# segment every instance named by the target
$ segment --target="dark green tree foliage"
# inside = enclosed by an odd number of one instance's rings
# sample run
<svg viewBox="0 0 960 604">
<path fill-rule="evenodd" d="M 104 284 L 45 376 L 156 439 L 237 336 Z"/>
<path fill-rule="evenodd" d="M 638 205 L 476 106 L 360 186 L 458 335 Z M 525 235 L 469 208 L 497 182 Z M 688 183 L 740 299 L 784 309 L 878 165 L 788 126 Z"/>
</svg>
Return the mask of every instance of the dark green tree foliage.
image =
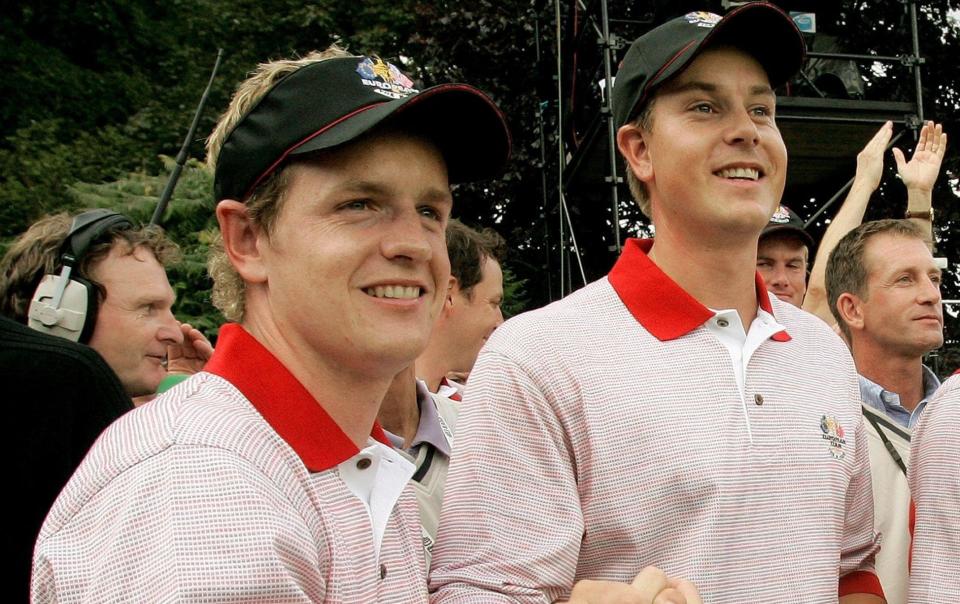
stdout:
<svg viewBox="0 0 960 604">
<path fill-rule="evenodd" d="M 501 106 L 513 132 L 513 156 L 501 180 L 457 187 L 455 214 L 469 224 L 494 227 L 512 244 L 507 267 L 525 292 L 510 310 L 541 305 L 556 295 L 559 275 L 557 167 L 559 155 L 572 149 L 558 150 L 554 2 L 547 0 L 369 0 L 365 2 L 174 0 L 160 4 L 143 0 L 72 2 L 44 0 L 7 7 L 0 19 L 0 199 L 0 238 L 12 237 L 43 213 L 89 205 L 134 203 L 131 211 L 146 219 L 170 167 L 157 158 L 176 155 L 220 45 L 227 53 L 190 151 L 192 157 L 203 157 L 203 143 L 238 82 L 260 61 L 298 54 L 336 42 L 357 53 L 376 53 L 399 64 L 426 84 L 465 80 L 488 92 Z M 960 7 L 960 0 L 938 0 L 920 4 L 920 47 L 928 62 L 922 67 L 926 116 L 943 122 L 952 138 L 943 177 L 935 194 L 941 255 L 960 263 L 953 227 L 960 218 L 956 194 L 960 173 L 959 72 L 955 66 L 959 32 L 946 16 Z M 837 32 L 851 51 L 898 55 L 909 49 L 909 29 L 900 0 L 845 0 L 822 8 L 838 18 Z M 166 225 L 189 254 L 199 253 L 212 215 L 208 193 L 184 180 L 179 187 Z M 574 229 L 587 254 L 588 280 L 602 275 L 610 258 L 610 225 L 585 219 L 587 209 L 570 198 Z M 177 278 L 183 317 L 208 317 L 199 254 Z M 876 74 L 864 68 L 868 99 L 909 99 L 912 77 L 904 68 Z M 902 215 L 904 191 L 890 172 L 869 211 L 868 218 Z M 956 273 L 949 271 L 944 297 L 959 298 Z M 563 28 L 571 27 L 572 1 L 559 1 Z M 639 218 L 628 203 L 623 204 L 629 219 Z M 576 268 L 565 279 L 579 285 Z M 947 320 L 951 337 L 958 321 Z M 125 187 L 132 187 L 133 201 L 128 201 Z M 833 191 L 826 191 L 815 203 L 822 203 Z M 651 13 L 663 7 L 650 2 Z"/>
<path fill-rule="evenodd" d="M 951 10 L 956 20 L 960 6 L 957 0 L 918 3 L 918 37 L 920 52 L 925 61 L 922 72 L 922 93 L 925 118 L 942 122 L 949 138 L 948 151 L 933 197 L 938 256 L 946 257 L 950 264 L 944 276 L 942 291 L 944 299 L 960 299 L 960 239 L 957 229 L 960 224 L 960 71 L 956 67 L 960 38 L 960 24 L 947 18 Z M 842 3 L 839 33 L 847 47 L 871 54 L 904 54 L 912 48 L 906 4 L 895 2 L 848 1 Z M 913 100 L 915 90 L 912 70 L 898 65 L 886 69 L 881 73 L 864 69 L 867 99 Z M 895 162 L 888 154 L 886 161 L 887 172 L 879 190 L 874 194 L 865 219 L 900 218 L 906 207 L 906 190 L 896 177 Z M 946 344 L 940 355 L 939 364 L 942 372 L 948 373 L 960 366 L 960 306 L 948 305 L 945 309 L 945 328 Z M 898 144 L 908 155 L 913 152 L 914 139 L 906 135 Z M 851 175 L 855 165 L 851 157 Z"/>
<path fill-rule="evenodd" d="M 195 160 L 190 160 L 182 172 L 177 189 L 168 207 L 163 224 L 168 235 L 179 244 L 182 254 L 182 261 L 167 272 L 177 297 L 174 312 L 178 319 L 191 324 L 210 336 L 214 335 L 224 319 L 212 305 L 210 295 L 212 283 L 206 272 L 207 250 L 218 228 L 210 199 L 212 178 L 208 170 Z M 68 191 L 76 206 L 86 208 L 107 208 L 126 214 L 137 222 L 148 223 L 156 206 L 157 200 L 167 181 L 166 175 L 156 176 L 139 171 L 111 182 L 98 184 L 80 183 L 70 187 Z M 166 172 L 173 170 L 174 161 L 168 157 L 160 157 Z"/>
</svg>

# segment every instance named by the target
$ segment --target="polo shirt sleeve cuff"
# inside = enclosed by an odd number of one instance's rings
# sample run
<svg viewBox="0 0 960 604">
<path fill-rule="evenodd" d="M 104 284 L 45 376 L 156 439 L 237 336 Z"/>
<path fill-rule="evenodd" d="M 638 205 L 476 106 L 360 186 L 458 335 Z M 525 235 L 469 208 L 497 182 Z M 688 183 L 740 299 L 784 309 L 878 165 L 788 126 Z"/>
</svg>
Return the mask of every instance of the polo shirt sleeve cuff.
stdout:
<svg viewBox="0 0 960 604">
<path fill-rule="evenodd" d="M 878 578 L 873 572 L 865 571 L 855 571 L 841 577 L 839 583 L 839 597 L 843 597 L 852 594 L 871 594 L 885 599 L 884 593 L 880 582 Z"/>
</svg>

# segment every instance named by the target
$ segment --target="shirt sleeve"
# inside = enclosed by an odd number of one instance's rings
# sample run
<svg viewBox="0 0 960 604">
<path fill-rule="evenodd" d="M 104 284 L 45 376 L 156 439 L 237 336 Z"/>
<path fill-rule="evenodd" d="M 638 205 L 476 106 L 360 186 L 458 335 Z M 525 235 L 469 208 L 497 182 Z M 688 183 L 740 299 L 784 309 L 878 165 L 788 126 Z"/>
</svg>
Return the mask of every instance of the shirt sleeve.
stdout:
<svg viewBox="0 0 960 604">
<path fill-rule="evenodd" d="M 308 527 L 282 493 L 254 466 L 230 452 L 208 447 L 177 445 L 133 466 L 87 496 L 79 485 L 71 484 L 85 499 L 68 512 L 60 501 L 54 508 L 35 547 L 31 595 L 34 602 L 176 601 L 180 602 L 265 600 L 277 603 L 323 601 L 326 593 L 323 569 L 327 566 L 326 553 L 318 548 Z"/>
<path fill-rule="evenodd" d="M 913 541 L 909 603 L 954 603 L 960 601 L 960 578 L 956 572 L 960 565 L 960 507 L 960 378 L 953 377 L 942 385 L 924 411 L 911 443 L 910 488 L 916 507 L 916 522 Z"/>
<path fill-rule="evenodd" d="M 584 526 L 577 489 L 575 464 L 563 424 L 547 387 L 509 358 L 497 352 L 484 349 L 473 371 L 460 414 L 430 578 L 431 602 L 547 602 L 568 596 L 574 579 Z"/>
<path fill-rule="evenodd" d="M 838 592 L 840 597 L 856 593 L 866 593 L 885 597 L 874 567 L 875 556 L 880 547 L 874 528 L 874 512 L 871 475 L 870 470 L 868 437 L 862 417 L 855 430 L 856 461 L 853 475 L 849 484 L 846 499 L 846 515 L 841 545 L 840 576 Z"/>
</svg>

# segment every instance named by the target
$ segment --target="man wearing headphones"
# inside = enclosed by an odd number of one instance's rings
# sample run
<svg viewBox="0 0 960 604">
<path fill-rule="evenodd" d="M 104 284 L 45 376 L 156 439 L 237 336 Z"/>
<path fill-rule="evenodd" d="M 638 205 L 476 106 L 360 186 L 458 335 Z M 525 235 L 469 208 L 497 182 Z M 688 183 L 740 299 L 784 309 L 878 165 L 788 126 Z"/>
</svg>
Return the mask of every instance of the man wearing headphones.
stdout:
<svg viewBox="0 0 960 604">
<path fill-rule="evenodd" d="M 174 261 L 178 254 L 177 246 L 156 227 L 136 228 L 128 217 L 100 208 L 72 217 L 62 213 L 40 219 L 15 241 L 0 265 L 0 313 L 39 331 L 89 345 L 100 354 L 115 373 L 130 398 L 153 394 L 166 374 L 165 361 L 168 346 L 181 344 L 185 337 L 172 313 L 174 298 L 164 267 Z"/>
</svg>

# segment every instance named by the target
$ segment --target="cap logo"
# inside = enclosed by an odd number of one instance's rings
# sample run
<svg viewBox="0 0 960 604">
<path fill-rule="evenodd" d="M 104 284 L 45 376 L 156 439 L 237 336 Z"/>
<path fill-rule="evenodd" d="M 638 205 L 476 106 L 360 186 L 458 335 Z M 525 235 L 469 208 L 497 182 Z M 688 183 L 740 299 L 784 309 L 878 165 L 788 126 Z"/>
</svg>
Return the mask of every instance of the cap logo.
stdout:
<svg viewBox="0 0 960 604">
<path fill-rule="evenodd" d="M 405 75 L 394 65 L 384 61 L 378 57 L 367 57 L 357 66 L 357 71 L 360 75 L 362 84 L 374 88 L 374 92 L 392 99 L 400 99 L 419 92 L 414 86 L 413 81 Z"/>
<path fill-rule="evenodd" d="M 704 11 L 697 11 L 688 13 L 684 17 L 687 22 L 698 27 L 713 28 L 721 19 L 720 15 Z"/>
<path fill-rule="evenodd" d="M 789 212 L 784 206 L 780 205 L 772 216 L 770 220 L 771 223 L 784 224 L 790 222 L 790 217 Z"/>
</svg>

